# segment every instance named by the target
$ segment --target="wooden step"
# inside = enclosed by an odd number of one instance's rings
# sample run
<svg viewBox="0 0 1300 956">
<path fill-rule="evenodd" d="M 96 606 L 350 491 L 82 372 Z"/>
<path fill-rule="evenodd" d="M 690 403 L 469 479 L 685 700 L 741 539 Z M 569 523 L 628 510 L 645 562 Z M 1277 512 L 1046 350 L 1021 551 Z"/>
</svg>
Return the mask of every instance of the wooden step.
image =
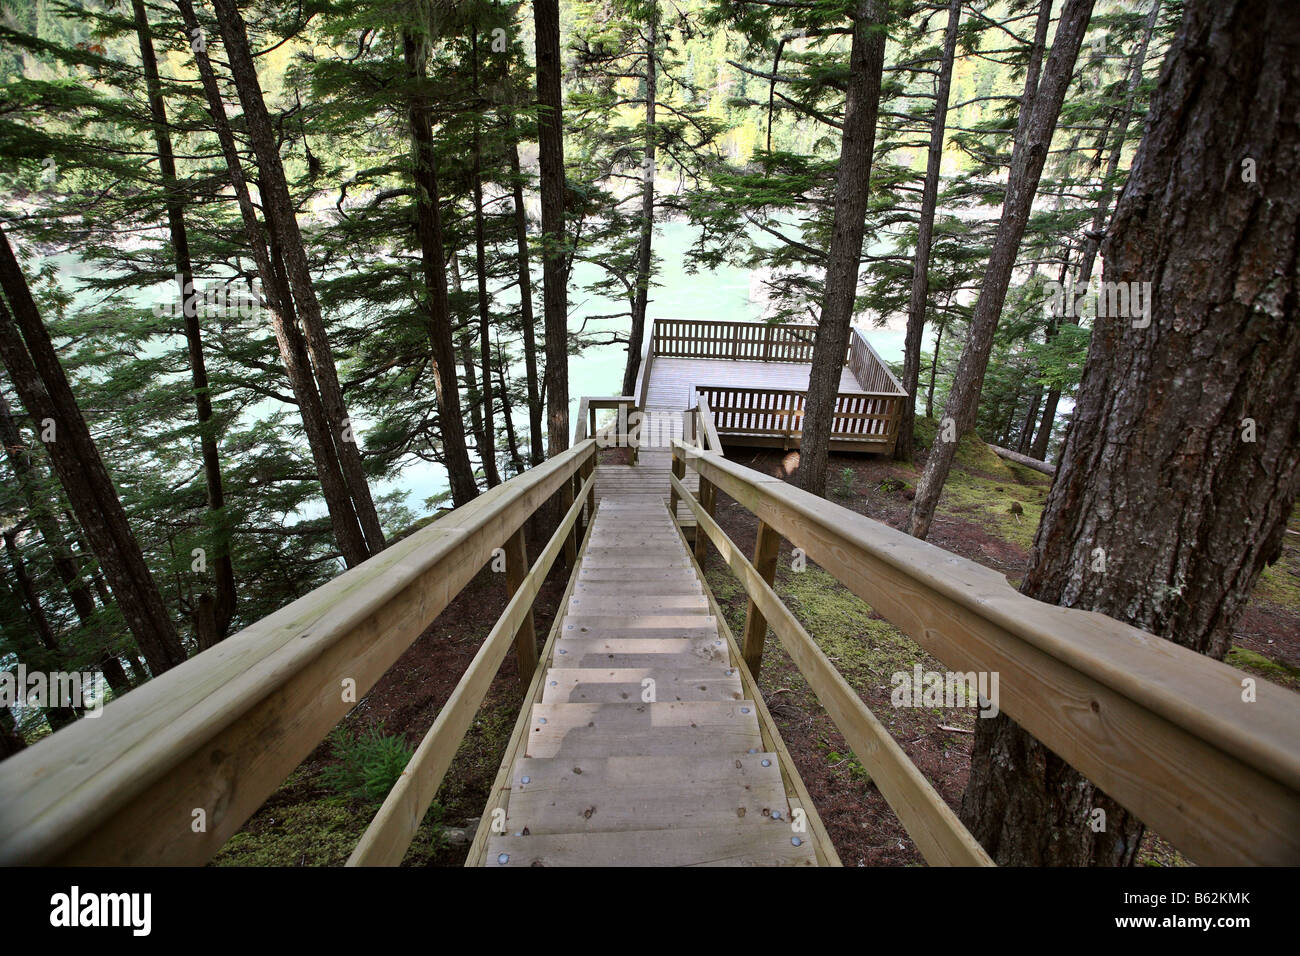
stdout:
<svg viewBox="0 0 1300 956">
<path fill-rule="evenodd" d="M 665 670 L 692 673 L 703 667 L 717 668 L 718 675 L 732 676 L 725 672 L 733 667 L 726 645 L 720 645 L 711 639 L 688 639 L 668 637 L 639 639 L 605 639 L 557 641 L 551 666 L 571 668 L 626 668 L 657 667 Z"/>
<path fill-rule="evenodd" d="M 486 866 L 747 866 L 816 865 L 816 857 L 807 834 L 793 834 L 786 821 L 760 817 L 755 822 L 742 821 L 722 826 L 659 830 L 635 830 L 577 835 L 571 834 L 506 835 L 489 838 Z"/>
<path fill-rule="evenodd" d="M 715 616 L 674 612 L 667 614 L 644 613 L 616 614 L 567 614 L 561 626 L 561 637 L 595 636 L 595 631 L 612 631 L 629 632 L 649 629 L 660 630 L 706 631 L 710 629 L 716 632 L 717 621 Z"/>
<path fill-rule="evenodd" d="M 602 597 L 643 596 L 672 596 L 686 594 L 703 594 L 702 586 L 698 580 L 692 580 L 684 577 L 679 581 L 662 581 L 624 580 L 594 581 L 584 584 L 581 578 L 571 593 L 575 596 Z"/>
<path fill-rule="evenodd" d="M 744 699 L 739 675 L 724 676 L 729 668 L 686 668 L 678 670 L 662 667 L 618 668 L 587 667 L 551 667 L 543 681 L 543 703 L 601 703 L 640 702 L 648 689 L 644 682 L 653 679 L 654 702 L 697 701 L 731 701 Z"/>
<path fill-rule="evenodd" d="M 570 615 L 600 614 L 615 611 L 630 615 L 653 614 L 710 614 L 710 604 L 702 593 L 683 595 L 655 595 L 611 597 L 607 595 L 573 595 L 569 600 L 568 611 Z"/>
<path fill-rule="evenodd" d="M 688 702 L 620 704 L 534 703 L 528 729 L 525 757 L 586 757 L 725 754 L 734 756 L 763 749 L 755 709 L 749 700 L 726 702 Z"/>
<path fill-rule="evenodd" d="M 627 787 L 600 784 L 585 789 L 544 791 L 527 785 L 511 792 L 505 824 L 508 833 L 522 835 L 525 830 L 534 835 L 553 833 L 573 834 L 725 825 L 754 817 L 790 821 L 790 810 L 779 771 L 773 777 L 761 782 L 736 777 L 727 782 L 717 782 L 704 786 L 680 783 L 681 778 L 668 776 Z M 519 763 L 528 765 L 534 762 L 526 758 Z"/>
</svg>

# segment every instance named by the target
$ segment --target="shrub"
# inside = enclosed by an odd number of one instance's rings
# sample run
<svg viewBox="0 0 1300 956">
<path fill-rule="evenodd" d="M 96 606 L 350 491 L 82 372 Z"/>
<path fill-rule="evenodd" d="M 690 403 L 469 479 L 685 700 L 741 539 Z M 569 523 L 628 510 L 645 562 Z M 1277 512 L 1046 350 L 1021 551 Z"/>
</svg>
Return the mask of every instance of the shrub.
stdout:
<svg viewBox="0 0 1300 956">
<path fill-rule="evenodd" d="M 321 776 L 325 784 L 340 794 L 377 803 L 382 801 L 402 774 L 414 751 L 401 735 L 384 735 L 382 725 L 354 736 L 345 731 L 337 731 L 331 738 L 333 755 L 339 762 L 327 768 Z"/>
</svg>

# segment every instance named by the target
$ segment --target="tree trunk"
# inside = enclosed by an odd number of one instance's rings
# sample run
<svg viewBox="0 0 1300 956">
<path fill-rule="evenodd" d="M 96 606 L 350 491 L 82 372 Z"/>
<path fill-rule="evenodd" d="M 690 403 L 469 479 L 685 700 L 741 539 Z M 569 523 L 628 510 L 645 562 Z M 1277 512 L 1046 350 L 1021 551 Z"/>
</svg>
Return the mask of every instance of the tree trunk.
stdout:
<svg viewBox="0 0 1300 956">
<path fill-rule="evenodd" d="M 529 458 L 534 467 L 545 461 L 545 441 L 543 435 L 543 406 L 538 377 L 536 349 L 536 324 L 533 310 L 529 250 L 527 235 L 527 214 L 524 204 L 522 175 L 518 151 L 518 140 L 514 136 L 513 118 L 511 124 L 512 142 L 508 152 L 511 169 L 521 311 L 521 322 L 529 411 L 530 439 Z"/>
<path fill-rule="evenodd" d="M 456 338 L 456 344 L 464 374 L 466 390 L 465 405 L 468 411 L 471 429 L 480 459 L 484 456 L 485 441 L 481 393 L 478 382 L 478 375 L 473 354 L 470 328 L 467 323 L 460 329 Z M 450 260 L 450 264 L 453 288 L 458 296 L 463 294 L 462 277 L 458 259 L 454 254 Z"/>
<path fill-rule="evenodd" d="M 472 161 L 471 170 L 477 294 L 482 370 L 482 413 L 484 421 L 484 444 L 480 449 L 485 478 L 489 488 L 501 484 L 501 479 L 496 460 L 493 387 L 491 365 L 490 315 L 487 275 L 485 230 L 483 206 L 482 155 L 479 117 L 476 113 L 472 123 Z M 472 82 L 474 90 L 479 88 L 478 31 L 476 25 L 471 32 Z"/>
<path fill-rule="evenodd" d="M 127 521 L 127 517 L 81 413 L 6 236 L 0 230 L 0 287 L 5 295 L 0 300 L 0 355 L 9 371 L 20 400 L 39 428 L 52 427 L 55 432 L 45 444 L 55 471 L 103 569 L 122 613 L 155 675 L 184 661 L 186 653 Z"/>
<path fill-rule="evenodd" d="M 642 166 L 643 178 L 639 238 L 636 259 L 636 272 L 628 346 L 628 353 L 621 395 L 633 395 L 641 360 L 652 268 L 652 246 L 654 218 L 657 131 L 656 122 L 657 78 L 658 5 L 656 0 L 647 7 L 645 62 L 645 77 L 646 90 L 644 155 Z"/>
<path fill-rule="evenodd" d="M 102 629 L 96 618 L 95 602 L 79 564 L 64 536 L 54 504 L 44 497 L 39 476 L 6 399 L 0 393 L 0 439 L 19 485 L 32 522 L 41 534 L 55 570 L 83 627 L 96 632 Z M 106 653 L 100 664 L 106 679 L 117 694 L 124 693 L 132 687 L 116 657 Z"/>
<path fill-rule="evenodd" d="M 943 328 L 941 325 L 936 332 L 935 342 L 930 371 L 926 403 L 926 418 L 933 418 L 933 408 L 939 351 L 943 334 Z"/>
<path fill-rule="evenodd" d="M 919 381 L 921 348 L 925 323 L 929 265 L 946 126 L 946 118 L 961 11 L 961 0 L 950 0 L 941 64 L 936 84 L 934 114 L 918 226 L 917 246 L 914 261 L 905 340 L 903 376 L 902 384 L 909 398 L 903 402 L 894 452 L 895 460 L 911 462 L 914 456 L 915 406 Z"/>
<path fill-rule="evenodd" d="M 184 214 L 183 194 L 177 179 L 176 167 L 154 47 L 143 0 L 132 0 L 133 14 L 145 79 L 154 138 L 166 203 L 169 232 L 174 253 L 199 431 L 200 449 L 212 535 L 211 562 L 215 595 L 211 601 L 200 601 L 197 606 L 210 616 L 198 626 L 214 635 L 216 642 L 226 637 L 235 609 L 237 594 L 230 549 L 231 527 L 224 506 L 224 489 L 200 325 L 197 312 L 201 297 L 195 288 Z"/>
<path fill-rule="evenodd" d="M 564 216 L 566 184 L 563 149 L 559 0 L 533 0 L 536 35 L 536 54 L 539 113 L 538 125 L 541 205 L 542 209 L 545 349 L 545 387 L 548 416 L 548 456 L 555 456 L 569 447 L 568 351 L 565 228 Z"/>
<path fill-rule="evenodd" d="M 5 759 L 24 749 L 27 745 L 9 707 L 5 706 L 0 709 L 0 760 Z"/>
<path fill-rule="evenodd" d="M 268 252 L 262 226 L 258 219 L 213 69 L 205 50 L 194 51 L 211 118 L 223 152 L 244 225 L 248 246 L 261 282 L 264 307 L 268 308 L 281 358 L 295 399 L 320 483 L 336 544 L 349 568 L 368 558 L 367 545 L 340 467 L 324 409 L 311 368 L 307 347 L 295 317 L 292 296 L 274 234 L 271 238 L 272 252 Z M 189 0 L 175 0 L 190 37 L 200 28 Z"/>
<path fill-rule="evenodd" d="M 434 153 L 430 111 L 425 84 L 426 42 L 409 31 L 403 37 L 406 72 L 412 84 L 408 108 L 408 119 L 412 137 L 418 238 L 422 260 L 430 330 L 432 371 L 438 407 L 444 457 L 454 504 L 459 507 L 479 494 L 466 444 L 457 381 L 441 221 L 440 202 Z"/>
<path fill-rule="evenodd" d="M 819 323 L 816 332 L 800 445 L 798 486 L 817 495 L 824 495 L 831 426 L 844 363 L 857 288 L 883 69 L 886 32 L 883 16 L 886 6 L 879 0 L 859 0 L 855 9 L 841 151 L 835 194 L 833 229 L 826 261 L 825 287 Z"/>
<path fill-rule="evenodd" d="M 512 416 L 513 411 L 510 393 L 505 372 L 505 365 L 498 337 L 495 346 L 496 358 L 495 365 L 502 402 L 502 415 L 507 438 L 508 452 L 516 474 L 521 474 L 525 469 L 525 464 L 521 456 Z"/>
<path fill-rule="evenodd" d="M 4 545 L 12 566 L 12 570 L 25 606 L 28 618 L 41 644 L 41 659 L 28 662 L 36 664 L 38 669 L 47 673 L 68 670 L 68 662 L 41 603 L 36 587 L 27 572 L 25 563 L 17 546 L 15 533 L 11 528 L 3 532 Z M 75 721 L 80 715 L 70 700 L 66 703 L 56 702 L 51 695 L 42 711 L 52 729 L 57 730 Z"/>
<path fill-rule="evenodd" d="M 249 46 L 245 25 L 234 0 L 214 0 L 214 7 L 226 49 L 228 61 L 259 168 L 259 187 L 264 213 L 283 260 L 308 349 L 313 362 L 316 380 L 340 467 L 370 554 L 380 552 L 386 544 L 364 472 L 354 425 L 350 421 L 309 268 L 279 151 Z"/>
<path fill-rule="evenodd" d="M 269 310 L 281 357 L 297 403 L 337 543 L 349 568 L 364 561 L 369 553 L 337 457 L 328 421 L 311 368 L 310 358 L 294 312 L 292 296 L 275 235 L 271 234 L 272 253 L 268 253 L 217 83 L 206 52 L 197 49 L 195 55 L 214 127 L 220 140 L 245 227 L 249 248 L 262 283 L 264 303 Z M 190 37 L 200 28 L 189 0 L 176 0 Z"/>
<path fill-rule="evenodd" d="M 1300 325 L 1297 321 L 1300 198 L 1300 6 L 1256 0 L 1190 0 L 1165 63 L 1147 129 L 1102 247 L 1107 282 L 1151 282 L 1150 326 L 1119 316 L 1098 316 L 1075 410 L 1021 591 L 1040 600 L 1105 614 L 1220 659 L 1263 566 L 1277 558 L 1300 484 L 1300 404 L 1277 397 L 1293 395 L 1300 384 Z M 962 816 L 999 864 L 1132 864 L 1143 826 L 1011 721 L 1002 717 L 979 722 Z M 1095 806 L 1106 810 L 1106 831 L 1093 833 L 1087 819 Z M 1251 159 L 1254 176 L 1245 177 L 1242 161 Z"/>
<path fill-rule="evenodd" d="M 936 439 L 918 484 L 907 528 L 914 537 L 925 538 L 960 439 L 975 426 L 980 395 L 992 344 L 1018 251 L 1080 45 L 1088 23 L 1094 0 L 1066 0 L 1049 56 L 1032 98 L 1027 87 L 1025 97 L 1033 102 L 1022 106 L 1022 116 L 1013 153 L 1004 205 L 981 291 L 972 316 L 967 339 Z M 954 440 L 945 440 L 945 420 L 950 420 L 949 434 Z"/>
</svg>

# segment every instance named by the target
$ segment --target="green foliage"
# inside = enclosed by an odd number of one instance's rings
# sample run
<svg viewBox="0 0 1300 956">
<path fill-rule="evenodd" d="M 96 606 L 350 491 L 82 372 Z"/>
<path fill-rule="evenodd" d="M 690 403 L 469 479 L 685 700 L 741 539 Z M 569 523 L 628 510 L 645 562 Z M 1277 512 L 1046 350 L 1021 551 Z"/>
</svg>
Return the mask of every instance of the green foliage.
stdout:
<svg viewBox="0 0 1300 956">
<path fill-rule="evenodd" d="M 401 735 L 385 735 L 381 725 L 355 735 L 340 729 L 330 736 L 332 755 L 338 762 L 322 772 L 322 781 L 339 794 L 378 803 L 382 801 L 403 773 L 414 751 Z"/>
</svg>

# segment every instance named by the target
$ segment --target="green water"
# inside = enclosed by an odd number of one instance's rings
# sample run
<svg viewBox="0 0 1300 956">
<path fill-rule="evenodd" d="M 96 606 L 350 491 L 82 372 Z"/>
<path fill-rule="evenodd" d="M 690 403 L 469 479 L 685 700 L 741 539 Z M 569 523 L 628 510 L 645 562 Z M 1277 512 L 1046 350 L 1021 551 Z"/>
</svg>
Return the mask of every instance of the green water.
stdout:
<svg viewBox="0 0 1300 956">
<path fill-rule="evenodd" d="M 649 307 L 649 318 L 683 318 L 758 322 L 762 317 L 762 303 L 750 300 L 751 272 L 748 268 L 727 267 L 689 275 L 684 266 L 685 255 L 697 232 L 686 222 L 668 222 L 656 228 L 654 247 L 660 264 Z M 578 402 L 583 395 L 612 395 L 620 393 L 626 357 L 626 346 L 616 344 L 591 347 L 569 361 L 570 418 L 575 424 Z M 382 495 L 397 490 L 405 492 L 406 503 L 418 514 L 426 512 L 425 500 L 447 491 L 446 471 L 438 464 L 415 460 L 400 466 L 394 477 L 377 484 L 373 490 Z M 590 295 L 581 289 L 602 277 L 597 265 L 577 263 L 570 285 L 570 327 L 576 330 L 585 317 L 627 311 L 627 302 Z M 866 330 L 873 346 L 885 361 L 898 361 L 902 354 L 902 331 Z M 76 289 L 78 277 L 93 273 L 95 266 L 66 256 L 55 260 L 68 289 Z M 132 302 L 145 307 L 174 298 L 174 286 L 168 285 L 130 295 Z M 615 331 L 626 335 L 629 321 L 626 317 L 614 320 L 592 320 L 587 331 Z M 518 435 L 526 438 L 528 431 L 527 410 L 517 407 L 514 417 Z M 279 404 L 269 399 L 250 410 L 254 416 L 268 414 Z M 541 276 L 535 276 L 535 307 L 541 316 Z M 76 305 L 89 304 L 92 298 L 81 292 L 77 297 Z M 356 422 L 363 441 L 367 422 L 359 417 Z M 323 513 L 323 502 L 308 511 L 311 515 Z M 522 379 L 523 368 L 511 372 Z"/>
</svg>

